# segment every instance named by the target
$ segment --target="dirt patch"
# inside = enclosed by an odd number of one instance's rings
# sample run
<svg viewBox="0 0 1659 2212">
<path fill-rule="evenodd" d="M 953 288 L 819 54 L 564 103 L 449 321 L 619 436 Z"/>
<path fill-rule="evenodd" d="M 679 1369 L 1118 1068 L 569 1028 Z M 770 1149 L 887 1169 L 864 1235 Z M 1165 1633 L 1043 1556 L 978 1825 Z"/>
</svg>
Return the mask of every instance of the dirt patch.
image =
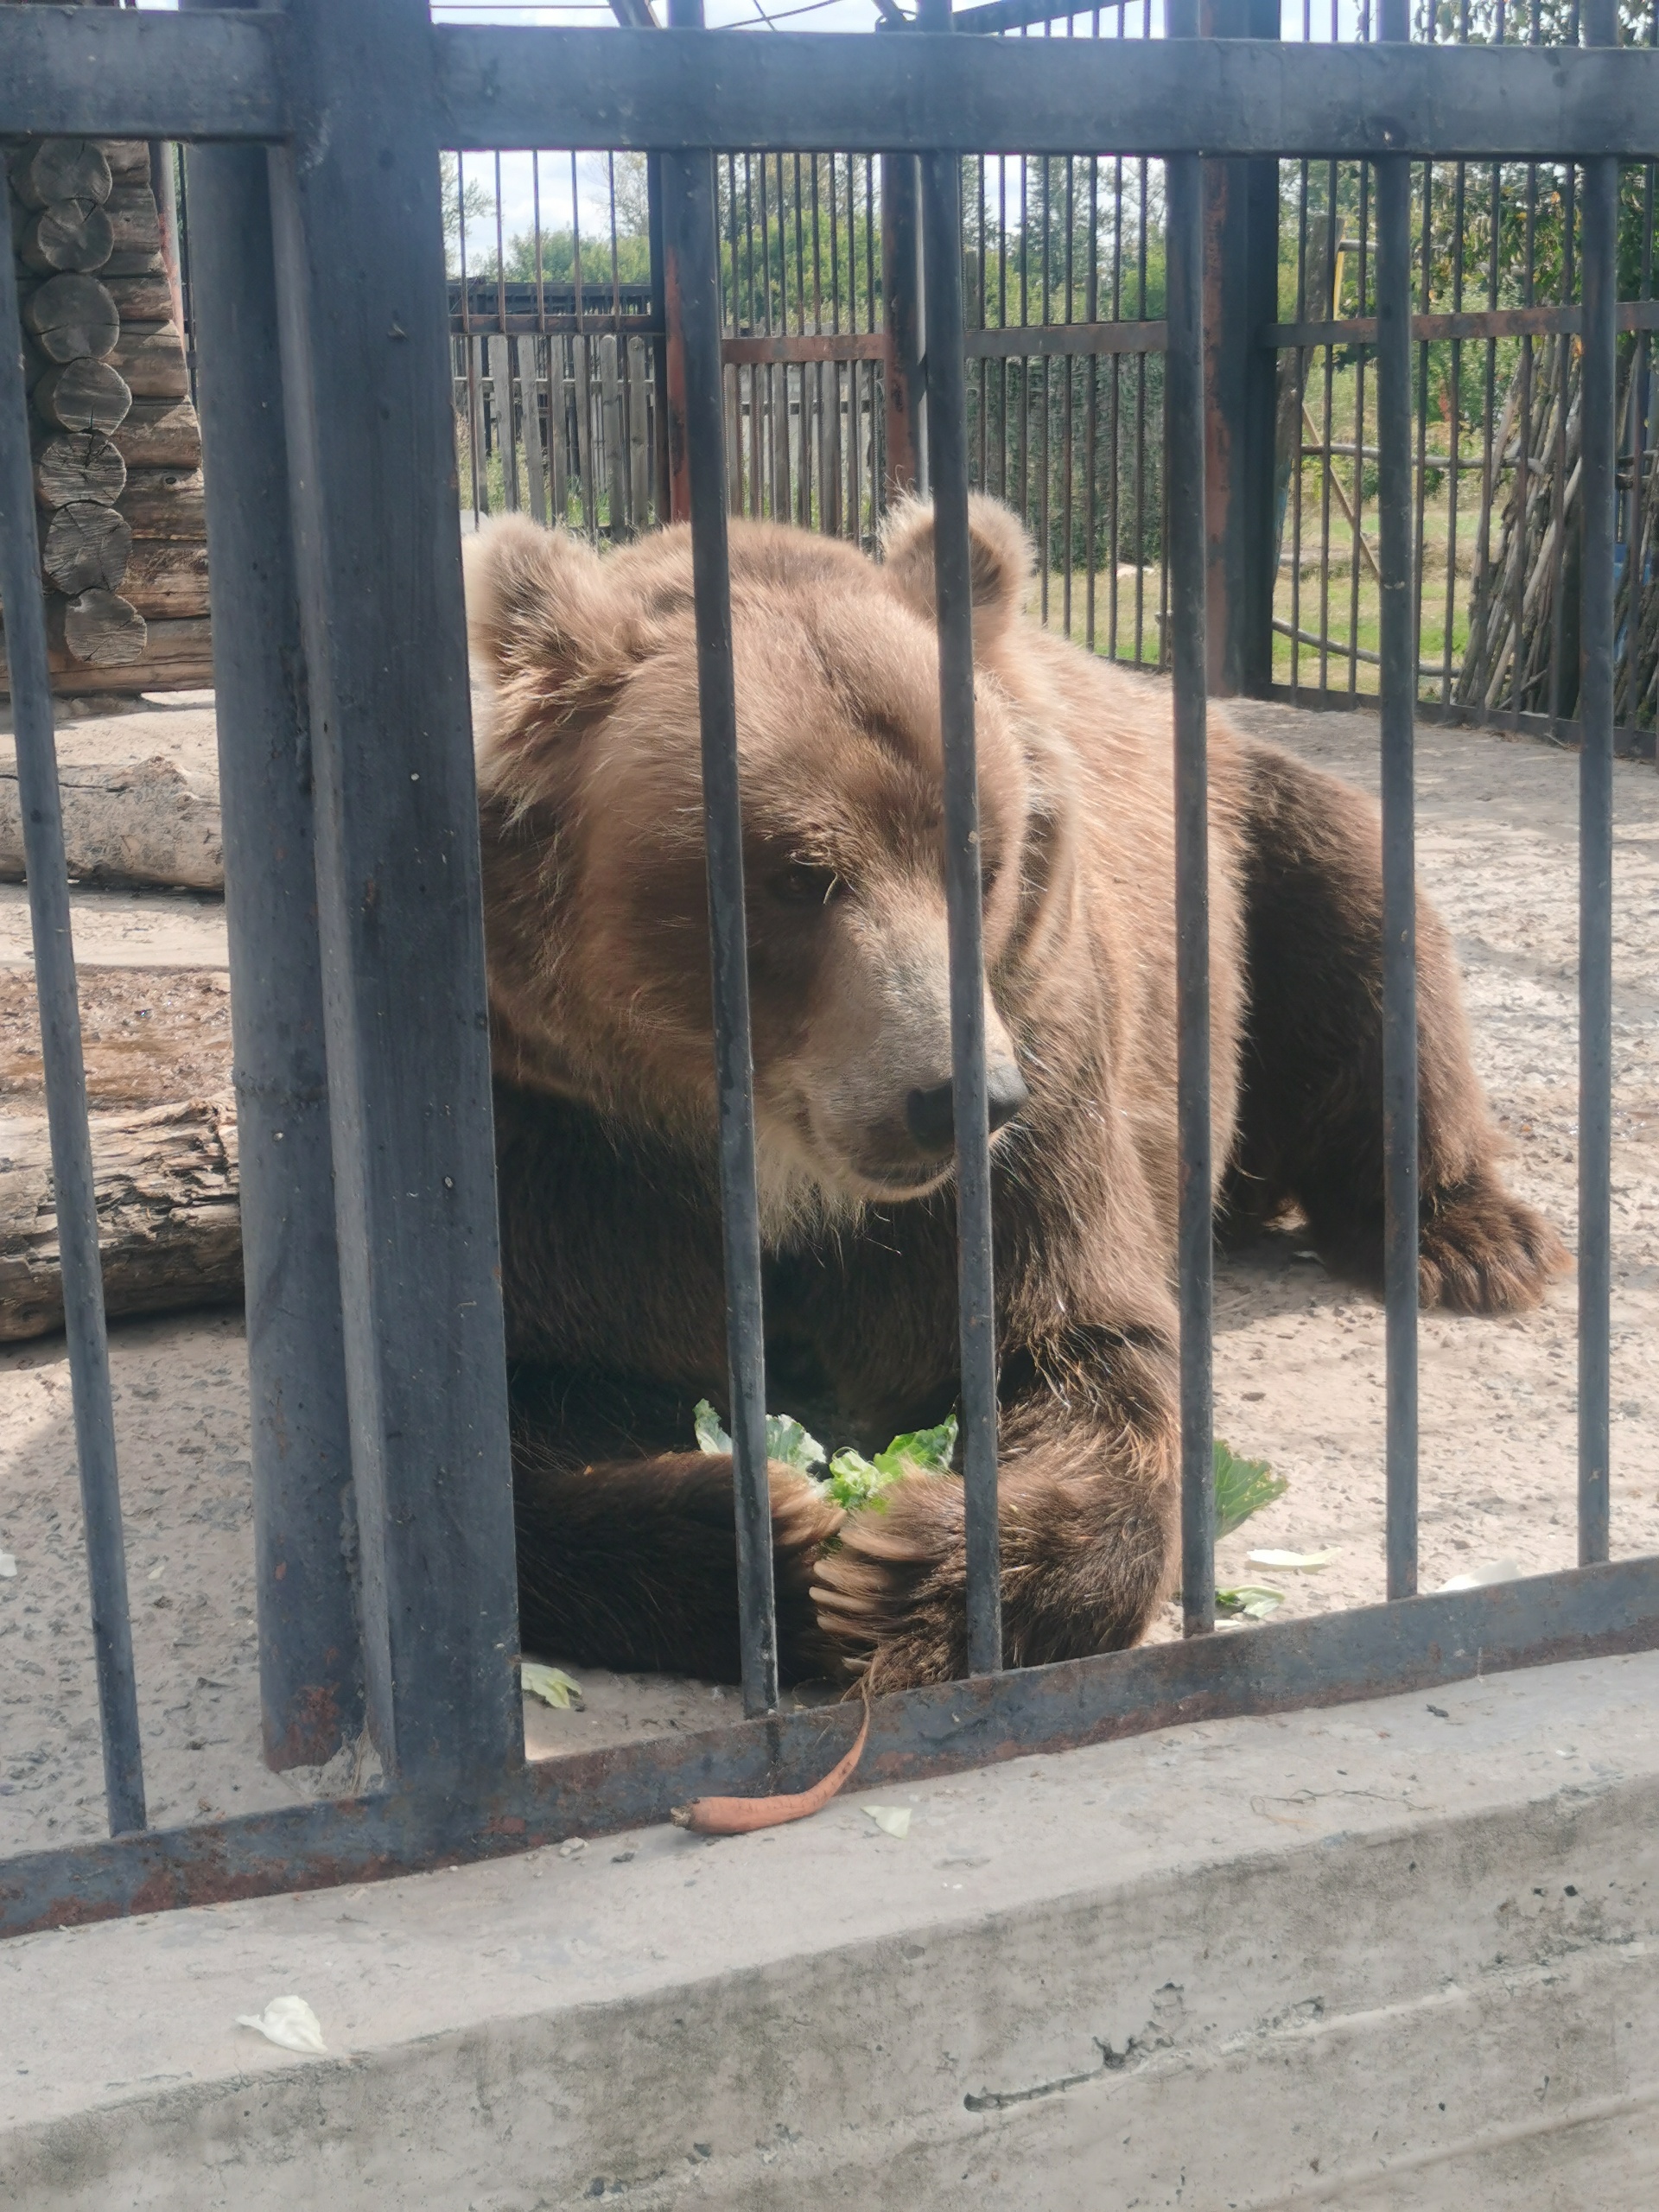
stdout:
<svg viewBox="0 0 1659 2212">
<path fill-rule="evenodd" d="M 276 1804 L 349 1781 L 346 1764 L 321 1777 L 271 1777 L 259 1763 L 245 1362 L 239 1319 L 226 1315 L 119 1324 L 111 1332 L 151 1817 L 164 1823 Z M 1513 1180 L 1574 1240 L 1576 1154 L 1576 760 L 1530 741 L 1427 728 L 1420 733 L 1420 875 L 1451 924 L 1464 971 L 1480 1069 L 1514 1147 Z M 1217 1273 L 1217 1430 L 1288 1478 L 1287 1495 L 1219 1548 L 1222 1583 L 1272 1583 L 1301 1614 L 1382 1598 L 1382 1316 L 1376 1306 L 1330 1281 L 1289 1238 L 1224 1260 Z M 66 1362 L 57 1340 L 0 1353 L 0 1546 L 18 1561 L 0 1594 L 0 1849 L 100 1833 L 99 1755 Z M 1574 1294 L 1568 1279 L 1538 1316 L 1497 1323 L 1425 1315 L 1422 1325 L 1422 1586 L 1503 1559 L 1527 1571 L 1569 1566 L 1575 1557 Z M 1653 1465 L 1659 1370 L 1659 787 L 1650 766 L 1617 767 L 1612 1542 L 1616 1556 L 1659 1550 L 1659 1479 Z M 221 1087 L 228 1049 L 217 979 L 138 969 L 84 977 L 91 1061 L 100 1082 Z M 590 1691 L 584 1712 L 533 1712 L 537 1750 L 581 1749 L 731 1717 L 737 1706 L 703 1686 L 576 1670 Z M 1247 707 L 1238 720 L 1374 789 L 1377 738 L 1374 718 Z M 0 1079 L 28 1085 L 27 1001 L 1 995 Z M 1258 1548 L 1338 1553 L 1323 1573 L 1287 1576 L 1248 1563 Z"/>
</svg>

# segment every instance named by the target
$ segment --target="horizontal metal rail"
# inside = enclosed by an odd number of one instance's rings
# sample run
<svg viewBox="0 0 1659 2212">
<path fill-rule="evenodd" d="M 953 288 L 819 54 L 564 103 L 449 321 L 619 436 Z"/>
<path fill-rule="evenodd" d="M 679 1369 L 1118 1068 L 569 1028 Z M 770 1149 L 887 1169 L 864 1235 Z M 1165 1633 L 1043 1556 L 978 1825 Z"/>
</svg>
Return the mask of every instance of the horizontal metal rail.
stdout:
<svg viewBox="0 0 1659 2212">
<path fill-rule="evenodd" d="M 1103 1743 L 1187 1722 L 1332 1706 L 1520 1669 L 1659 1648 L 1659 1560 L 1636 1560 L 1238 1630 L 909 1691 L 872 1700 L 870 1740 L 859 1770 L 864 1787 L 942 1776 L 1012 1758 Z M 859 1709 L 848 1707 L 775 1714 L 691 1736 L 673 1736 L 531 1764 L 480 1798 L 407 1793 L 315 1804 L 0 1859 L 0 1938 L 141 1912 L 378 1878 L 664 1821 L 671 1807 L 704 1792 L 794 1790 L 807 1787 L 852 1739 Z"/>
<path fill-rule="evenodd" d="M 1659 145 L 1659 52 L 1435 47 L 1389 49 L 1241 41 L 949 41 L 802 34 L 771 41 L 687 31 L 671 41 L 647 32 L 446 27 L 434 30 L 445 143 L 469 149 L 556 143 L 649 149 L 667 143 L 721 148 L 764 138 L 769 151 L 851 146 L 902 151 L 1354 156 L 1394 153 L 1496 156 L 1648 156 Z"/>
<path fill-rule="evenodd" d="M 441 25 L 429 31 L 442 143 L 467 150 L 553 144 L 650 150 L 666 145 L 719 149 L 754 140 L 759 115 L 770 150 L 814 151 L 833 145 L 921 150 L 1361 156 L 1397 153 L 1487 158 L 1648 156 L 1659 150 L 1659 51 L 1301 44 L 1278 41 L 953 39 L 936 51 L 926 40 L 803 34 L 763 41 L 721 34 Z M 296 127 L 286 87 L 287 24 L 280 12 L 190 14 L 28 7 L 0 10 L 0 135 L 104 135 L 172 140 L 288 138 Z"/>
<path fill-rule="evenodd" d="M 1414 314 L 1409 332 L 1413 342 L 1480 340 L 1531 335 L 1580 334 L 1584 325 L 1581 307 L 1574 302 L 1478 311 Z M 1262 331 L 1262 344 L 1277 349 L 1376 343 L 1378 329 L 1376 316 L 1271 324 Z M 1616 308 L 1617 328 L 1623 333 L 1659 329 L 1659 300 L 1637 300 L 1620 302 Z"/>
</svg>

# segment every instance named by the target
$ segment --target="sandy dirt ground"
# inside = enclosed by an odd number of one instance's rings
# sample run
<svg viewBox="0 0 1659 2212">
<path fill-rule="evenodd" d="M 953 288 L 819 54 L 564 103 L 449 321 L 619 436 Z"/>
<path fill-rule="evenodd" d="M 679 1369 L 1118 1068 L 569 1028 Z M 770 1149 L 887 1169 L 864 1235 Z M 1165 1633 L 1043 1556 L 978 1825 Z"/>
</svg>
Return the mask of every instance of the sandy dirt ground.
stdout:
<svg viewBox="0 0 1659 2212">
<path fill-rule="evenodd" d="M 272 1777 L 258 1759 L 245 1361 L 239 1319 L 223 1313 L 120 1323 L 111 1333 L 151 1819 L 162 1823 L 269 1806 L 351 1783 L 351 1759 L 320 1775 Z M 1573 1238 L 1576 1164 L 1576 760 L 1527 741 L 1428 728 L 1419 733 L 1420 874 L 1456 935 L 1482 1074 L 1514 1148 L 1512 1179 Z M 1288 1491 L 1220 1548 L 1219 1580 L 1283 1592 L 1282 1618 L 1382 1597 L 1382 1321 L 1379 1308 L 1329 1280 L 1289 1236 L 1221 1262 L 1216 1316 L 1217 1430 L 1237 1451 L 1269 1460 Z M 0 1351 L 0 1548 L 16 1565 L 0 1582 L 0 1850 L 100 1833 L 101 1781 L 67 1368 L 60 1338 Z M 1541 1315 L 1498 1323 L 1422 1318 L 1422 1586 L 1501 1561 L 1531 1573 L 1574 1560 L 1574 1286 L 1567 1278 Z M 1650 766 L 1617 768 L 1612 1529 L 1617 1556 L 1659 1549 L 1659 1483 L 1652 1452 L 1659 1385 L 1659 785 Z M 162 955 L 136 963 L 121 936 L 86 939 L 89 1063 L 101 1098 L 148 1098 L 207 1088 L 226 1052 L 222 917 L 213 900 L 119 896 L 134 933 L 169 931 Z M 550 1752 L 709 1723 L 737 1710 L 729 1690 L 580 1670 L 585 1709 L 529 1713 L 531 1748 Z M 1238 721 L 1374 789 L 1377 730 L 1370 716 L 1236 709 Z M 13 1113 L 37 1078 L 26 969 L 1 953 L 0 1083 Z M 1334 1553 L 1323 1571 L 1290 1574 L 1250 1563 L 1251 1550 Z M 181 923 L 200 947 L 188 958 L 175 950 Z"/>
</svg>

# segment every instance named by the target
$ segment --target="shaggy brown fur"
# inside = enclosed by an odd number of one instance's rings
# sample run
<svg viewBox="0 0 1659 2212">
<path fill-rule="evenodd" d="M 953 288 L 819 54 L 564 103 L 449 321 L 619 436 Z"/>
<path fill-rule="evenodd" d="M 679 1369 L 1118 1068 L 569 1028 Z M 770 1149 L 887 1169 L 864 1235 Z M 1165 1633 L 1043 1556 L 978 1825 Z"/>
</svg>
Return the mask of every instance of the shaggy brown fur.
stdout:
<svg viewBox="0 0 1659 2212">
<path fill-rule="evenodd" d="M 524 1640 L 601 1664 L 731 1677 L 737 1667 L 730 1463 L 689 1450 L 696 1400 L 723 1401 L 726 1369 L 690 538 L 674 529 L 601 560 L 566 537 L 506 522 L 473 548 L 469 580 L 475 647 L 493 696 L 481 768 L 505 1285 L 514 1383 Z M 1170 1584 L 1177 1498 L 1173 1246 L 1176 1197 L 1171 750 L 1168 693 L 1043 634 L 1020 613 L 1032 556 L 1012 516 L 975 506 L 978 726 L 991 1062 L 1014 1117 L 995 1149 L 1005 1639 L 1010 1662 L 1033 1663 L 1134 1643 Z M 948 1137 L 918 1104 L 950 1078 L 950 1032 L 931 522 L 914 507 L 893 519 L 880 567 L 844 545 L 783 528 L 734 522 L 731 543 L 771 1397 L 829 1442 L 872 1446 L 948 1413 L 957 1391 L 955 1229 Z M 1211 725 L 1215 1148 L 1233 1215 L 1264 1221 L 1298 1208 L 1332 1268 L 1374 1285 L 1382 1253 L 1378 833 L 1374 810 L 1350 790 L 1215 718 Z M 773 1524 L 785 1667 L 799 1675 L 880 1661 L 885 1684 L 945 1678 L 963 1668 L 963 1531 L 960 1481 L 918 1474 L 845 1521 L 796 1474 L 772 1470 Z M 1563 1255 L 1552 1230 L 1501 1187 L 1444 929 L 1421 911 L 1423 1300 L 1486 1313 L 1533 1306 Z"/>
</svg>

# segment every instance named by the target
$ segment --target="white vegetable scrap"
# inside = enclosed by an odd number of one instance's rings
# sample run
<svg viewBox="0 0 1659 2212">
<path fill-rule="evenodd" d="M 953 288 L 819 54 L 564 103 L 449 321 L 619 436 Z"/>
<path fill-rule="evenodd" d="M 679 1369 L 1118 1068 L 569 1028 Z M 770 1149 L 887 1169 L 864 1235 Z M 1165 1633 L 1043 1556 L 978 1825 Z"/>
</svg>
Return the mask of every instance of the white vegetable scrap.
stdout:
<svg viewBox="0 0 1659 2212">
<path fill-rule="evenodd" d="M 582 1709 L 583 1706 L 582 1686 L 558 1667 L 524 1660 L 520 1664 L 521 1683 L 524 1692 L 549 1706 L 559 1709 Z"/>
<path fill-rule="evenodd" d="M 1453 1577 L 1440 1586 L 1443 1593 L 1465 1591 L 1520 1579 L 1522 1572 L 1516 1562 L 1505 1560 L 1486 1565 Z"/>
<path fill-rule="evenodd" d="M 255 2030 L 277 2046 L 305 2055 L 327 2055 L 319 2021 L 310 2005 L 299 1995 L 291 1993 L 271 1999 L 262 2014 L 237 2016 L 237 2024 Z"/>
<path fill-rule="evenodd" d="M 880 1831 L 890 1836 L 901 1840 L 906 1837 L 909 1832 L 911 1819 L 911 1808 L 867 1805 L 861 1808 Z"/>
</svg>

